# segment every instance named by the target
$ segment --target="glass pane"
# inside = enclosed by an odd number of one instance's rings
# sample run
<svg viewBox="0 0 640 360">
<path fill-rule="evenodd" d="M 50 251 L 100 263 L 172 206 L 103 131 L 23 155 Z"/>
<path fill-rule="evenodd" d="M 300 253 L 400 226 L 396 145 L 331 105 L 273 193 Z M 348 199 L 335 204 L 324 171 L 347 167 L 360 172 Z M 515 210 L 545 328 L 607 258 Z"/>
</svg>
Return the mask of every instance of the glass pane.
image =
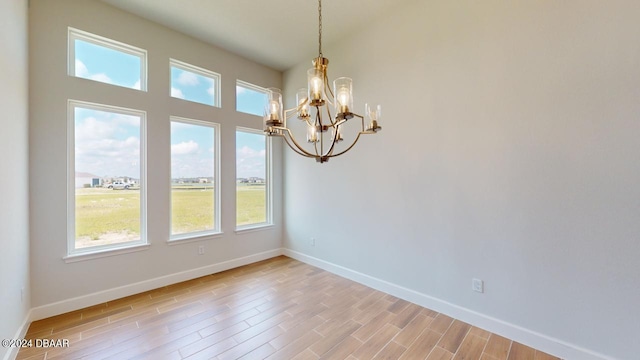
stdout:
<svg viewBox="0 0 640 360">
<path fill-rule="evenodd" d="M 75 76 L 111 84 L 141 90 L 141 65 L 142 59 L 138 56 L 126 53 L 107 47 L 77 39 L 74 41 L 75 49 Z"/>
<path fill-rule="evenodd" d="M 80 107 L 75 107 L 75 225 L 75 249 L 140 240 L 141 204 L 140 198 L 141 150 L 141 117 Z"/>
<path fill-rule="evenodd" d="M 267 101 L 267 96 L 266 92 L 258 91 L 257 90 L 239 85 L 236 85 L 236 111 L 242 112 L 259 116 L 263 115 L 265 105 Z"/>
<path fill-rule="evenodd" d="M 171 121 L 171 183 L 172 187 L 171 198 L 171 235 L 213 230 L 215 226 L 215 193 L 214 189 L 215 171 L 215 159 L 214 148 L 215 130 L 213 127 L 174 121 Z"/>
<path fill-rule="evenodd" d="M 218 106 L 217 101 L 217 80 L 213 77 L 208 77 L 198 73 L 189 71 L 179 67 L 171 66 L 171 95 L 172 97 L 213 106 Z"/>
<path fill-rule="evenodd" d="M 236 174 L 237 192 L 236 196 L 237 202 L 237 226 L 247 225 L 267 222 L 266 165 L 266 137 L 262 134 L 240 131 L 236 131 Z"/>
</svg>

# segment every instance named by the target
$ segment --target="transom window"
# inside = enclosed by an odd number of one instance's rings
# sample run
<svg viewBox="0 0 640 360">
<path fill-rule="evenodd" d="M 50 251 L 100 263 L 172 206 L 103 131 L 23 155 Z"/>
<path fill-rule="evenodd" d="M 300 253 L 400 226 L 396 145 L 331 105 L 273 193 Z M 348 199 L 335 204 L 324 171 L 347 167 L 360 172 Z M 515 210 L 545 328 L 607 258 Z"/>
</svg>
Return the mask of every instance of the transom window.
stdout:
<svg viewBox="0 0 640 360">
<path fill-rule="evenodd" d="M 259 116 L 263 116 L 264 108 L 267 101 L 267 91 L 263 88 L 237 79 L 236 86 L 236 111 Z"/>
<path fill-rule="evenodd" d="M 220 107 L 220 75 L 209 70 L 198 67 L 173 59 L 170 60 L 171 74 L 171 86 L 170 95 L 173 97 L 216 107 Z"/>
<path fill-rule="evenodd" d="M 68 75 L 133 89 L 146 91 L 146 73 L 147 51 L 122 43 L 73 28 L 68 28 L 69 54 Z"/>
</svg>

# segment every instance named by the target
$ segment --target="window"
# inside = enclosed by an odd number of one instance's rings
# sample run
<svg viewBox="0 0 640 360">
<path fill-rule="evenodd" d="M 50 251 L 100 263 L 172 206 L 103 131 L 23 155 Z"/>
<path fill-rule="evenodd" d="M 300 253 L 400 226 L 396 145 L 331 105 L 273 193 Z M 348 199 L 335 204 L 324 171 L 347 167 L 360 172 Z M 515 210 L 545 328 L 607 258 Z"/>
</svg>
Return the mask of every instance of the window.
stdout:
<svg viewBox="0 0 640 360">
<path fill-rule="evenodd" d="M 177 98 L 217 107 L 220 107 L 220 75 L 211 71 L 194 66 L 177 60 L 170 59 L 171 75 L 171 96 Z"/>
<path fill-rule="evenodd" d="M 271 195 L 270 174 L 270 150 L 269 143 L 262 131 L 253 129 L 237 128 L 236 135 L 236 206 L 237 210 L 236 219 L 236 225 L 238 229 L 261 226 L 271 224 L 270 199 Z"/>
<path fill-rule="evenodd" d="M 217 137 L 219 133 L 219 125 L 206 122 L 175 117 L 171 117 L 171 240 L 178 240 L 211 234 L 219 232 L 220 224 L 218 173 L 219 154 Z"/>
<path fill-rule="evenodd" d="M 145 112 L 76 101 L 69 101 L 69 139 L 74 139 L 69 148 L 69 177 L 76 181 L 69 181 L 69 255 L 146 243 L 145 228 L 145 191 L 144 166 Z"/>
<path fill-rule="evenodd" d="M 267 93 L 265 89 L 255 85 L 238 80 L 237 79 L 236 88 L 236 111 L 255 115 L 262 116 L 264 112 L 264 108 L 267 102 Z"/>
<path fill-rule="evenodd" d="M 124 87 L 146 91 L 146 51 L 135 47 L 75 29 L 69 27 L 68 32 L 69 46 L 69 59 L 68 70 L 69 75 Z"/>
</svg>

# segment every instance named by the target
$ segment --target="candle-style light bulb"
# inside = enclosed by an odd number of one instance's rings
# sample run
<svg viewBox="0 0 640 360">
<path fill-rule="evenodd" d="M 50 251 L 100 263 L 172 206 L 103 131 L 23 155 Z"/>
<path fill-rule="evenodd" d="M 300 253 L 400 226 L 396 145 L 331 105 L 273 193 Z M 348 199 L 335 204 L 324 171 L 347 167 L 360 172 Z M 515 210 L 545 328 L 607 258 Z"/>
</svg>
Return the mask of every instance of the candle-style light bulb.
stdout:
<svg viewBox="0 0 640 360">
<path fill-rule="evenodd" d="M 345 118 L 347 119 L 351 117 L 350 115 L 353 104 L 352 83 L 352 79 L 347 77 L 341 77 L 334 80 L 333 86 L 336 97 L 336 102 L 335 106 L 339 118 Z"/>
<path fill-rule="evenodd" d="M 316 99 L 320 99 L 320 95 L 322 84 L 322 80 L 318 77 L 314 76 L 311 81 L 313 98 Z"/>
<path fill-rule="evenodd" d="M 348 106 L 349 96 L 349 94 L 348 89 L 342 88 L 338 91 L 337 97 L 341 107 L 344 107 Z"/>
<path fill-rule="evenodd" d="M 309 91 L 308 95 L 310 100 L 310 105 L 315 106 L 320 106 L 324 104 L 324 73 L 319 69 L 313 68 L 308 70 L 308 83 Z"/>
<path fill-rule="evenodd" d="M 372 130 L 375 132 L 379 131 L 381 128 L 378 123 L 381 118 L 381 105 L 374 106 L 376 107 L 371 106 L 367 103 L 365 106 L 365 116 L 369 119 L 369 124 L 366 130 Z"/>
<path fill-rule="evenodd" d="M 279 108 L 279 104 L 275 101 L 270 101 L 270 110 L 271 118 L 273 119 L 277 119 L 278 117 Z"/>
<path fill-rule="evenodd" d="M 296 98 L 298 106 L 298 118 L 303 120 L 309 117 L 309 104 L 308 91 L 306 88 L 302 88 L 298 90 L 296 94 Z"/>
<path fill-rule="evenodd" d="M 318 141 L 317 131 L 315 126 L 311 125 L 307 127 L 307 142 L 312 143 L 314 143 Z"/>
<path fill-rule="evenodd" d="M 280 90 L 275 88 L 269 88 L 267 94 L 267 103 L 265 107 L 264 115 L 265 125 L 268 126 L 280 126 L 282 118 L 283 118 L 282 113 L 283 106 L 282 105 L 282 95 Z"/>
</svg>

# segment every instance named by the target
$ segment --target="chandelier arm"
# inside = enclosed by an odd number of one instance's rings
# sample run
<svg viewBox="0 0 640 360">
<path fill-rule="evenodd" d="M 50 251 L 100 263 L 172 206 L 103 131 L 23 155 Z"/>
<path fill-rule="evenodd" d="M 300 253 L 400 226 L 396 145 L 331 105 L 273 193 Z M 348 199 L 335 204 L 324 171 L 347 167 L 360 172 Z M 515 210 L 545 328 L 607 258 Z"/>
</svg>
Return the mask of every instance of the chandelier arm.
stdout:
<svg viewBox="0 0 640 360">
<path fill-rule="evenodd" d="M 297 108 L 291 108 L 293 109 L 288 109 L 284 111 L 284 116 L 283 127 L 287 128 L 287 120 L 295 115 L 296 113 Z"/>
<path fill-rule="evenodd" d="M 316 156 L 319 156 L 321 154 L 318 149 L 318 141 L 314 141 L 313 143 L 314 145 Z M 323 136 L 321 132 L 320 135 L 317 136 L 320 136 L 320 140 Z"/>
<path fill-rule="evenodd" d="M 334 96 L 333 91 L 331 87 L 330 85 L 329 87 L 329 81 L 327 72 L 325 70 L 324 74 L 325 90 L 328 90 L 331 95 L 331 98 L 335 100 L 335 94 Z"/>
<path fill-rule="evenodd" d="M 323 125 L 322 120 L 321 111 L 317 105 L 316 107 L 316 120 L 319 125 L 320 129 L 319 139 L 320 145 L 320 151 L 318 151 L 317 144 L 318 143 L 314 143 L 316 152 L 316 154 L 323 154 L 324 152 L 324 144 Z"/>
<path fill-rule="evenodd" d="M 335 126 L 339 126 L 346 122 L 347 120 L 348 119 L 343 119 L 339 121 L 336 121 L 334 125 Z"/>
<path fill-rule="evenodd" d="M 315 155 L 305 150 L 304 149 L 295 139 L 292 134 L 290 129 L 286 128 L 277 128 L 286 131 L 288 135 L 290 140 L 292 141 L 296 148 L 305 154 L 305 156 L 311 157 L 315 157 L 318 155 Z M 282 135 L 287 143 L 286 136 Z M 289 146 L 295 151 L 296 149 L 290 145 Z"/>
<path fill-rule="evenodd" d="M 298 110 L 299 112 L 299 107 L 295 108 L 287 109 L 283 112 L 285 112 L 285 118 L 289 118 L 293 117 L 296 113 Z"/>
<path fill-rule="evenodd" d="M 347 152 L 353 148 L 358 141 L 360 137 L 362 134 L 366 134 L 367 133 L 362 131 L 360 132 L 359 132 L 353 143 L 347 148 L 343 151 L 336 154 L 333 154 L 328 157 L 336 157 L 341 155 Z"/>
<path fill-rule="evenodd" d="M 362 132 L 366 132 L 364 122 L 364 116 L 359 115 L 354 113 L 353 115 L 356 117 L 360 118 L 361 120 L 361 122 Z"/>
<path fill-rule="evenodd" d="M 337 142 L 336 140 L 337 140 L 338 131 L 337 126 L 333 132 L 333 139 L 330 147 L 324 155 L 322 156 L 331 157 L 334 149 Z"/>
<path fill-rule="evenodd" d="M 331 107 L 327 106 L 326 111 L 330 122 L 332 127 L 335 127 L 338 122 L 336 121 L 334 121 L 334 119 L 331 114 L 330 108 Z"/>
<path fill-rule="evenodd" d="M 305 118 L 305 120 L 308 126 L 313 126 L 315 125 L 311 124 L 310 119 L 312 117 L 308 116 L 310 117 Z"/>
<path fill-rule="evenodd" d="M 305 152 L 299 151 L 302 149 L 298 149 L 293 146 L 292 145 L 284 134 L 280 134 L 276 136 L 278 136 L 282 137 L 287 145 L 295 152 L 300 155 L 307 157 L 317 157 L 312 154 L 305 151 Z"/>
</svg>

